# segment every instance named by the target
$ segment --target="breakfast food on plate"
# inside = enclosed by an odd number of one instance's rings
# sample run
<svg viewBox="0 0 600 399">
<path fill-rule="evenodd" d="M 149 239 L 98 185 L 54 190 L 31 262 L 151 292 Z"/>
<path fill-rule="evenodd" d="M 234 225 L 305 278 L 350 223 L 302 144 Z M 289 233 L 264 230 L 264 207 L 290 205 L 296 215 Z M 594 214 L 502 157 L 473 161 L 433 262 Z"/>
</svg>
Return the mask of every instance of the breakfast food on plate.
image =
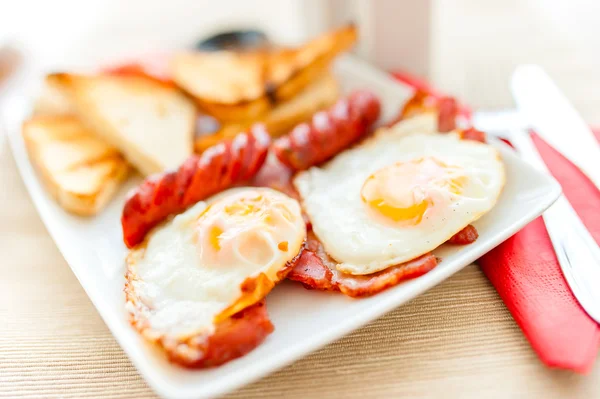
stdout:
<svg viewBox="0 0 600 399">
<path fill-rule="evenodd" d="M 469 140 L 479 141 L 485 143 L 486 139 L 485 133 L 474 128 L 472 126 L 465 129 L 457 129 L 457 121 L 459 113 L 459 105 L 455 98 L 447 96 L 435 96 L 427 92 L 418 89 L 414 94 L 405 104 L 399 113 L 397 117 L 387 124 L 388 127 L 395 126 L 394 128 L 398 133 L 398 129 L 418 130 L 416 125 L 419 124 L 422 131 L 429 132 L 433 131 L 442 132 L 449 132 L 455 130 L 461 138 Z M 411 120 L 411 123 L 403 123 L 401 128 L 397 122 Z M 432 130 L 433 122 L 437 128 Z M 435 122 L 432 118 L 435 117 Z"/>
<path fill-rule="evenodd" d="M 271 47 L 265 50 L 238 53 L 229 51 L 180 53 L 162 54 L 98 70 L 95 74 L 58 73 L 47 75 L 43 90 L 35 105 L 34 115 L 69 116 L 73 123 L 78 123 L 100 143 L 116 150 L 138 171 L 147 175 L 177 168 L 195 152 L 200 153 L 223 142 L 232 140 L 238 133 L 248 131 L 257 122 L 262 123 L 273 138 L 286 133 L 295 126 L 310 119 L 321 110 L 331 106 L 337 100 L 339 93 L 337 81 L 328 70 L 335 57 L 352 46 L 357 36 L 356 27 L 349 25 L 335 31 L 327 33 L 297 48 Z M 172 214 L 173 208 L 161 206 L 161 211 L 148 212 L 154 216 L 132 217 L 142 235 L 155 224 L 148 219 L 161 219 L 164 213 Z M 162 181 L 165 185 L 175 175 L 167 173 Z M 204 130 L 204 122 L 210 118 L 209 130 Z"/>
<path fill-rule="evenodd" d="M 265 162 L 270 145 L 270 137 L 261 125 L 255 125 L 247 132 L 209 148 L 200 155 L 190 157 L 178 170 L 149 177 L 131 193 L 124 207 L 122 218 L 124 241 L 131 250 L 127 258 L 126 297 L 132 324 L 146 339 L 163 348 L 171 361 L 193 368 L 218 365 L 244 354 L 260 343 L 273 329 L 264 309 L 263 299 L 277 282 L 285 278 L 302 255 L 307 237 L 307 225 L 297 198 L 267 187 L 234 187 L 244 183 L 250 184 Z M 379 115 L 379 101 L 370 93 L 362 91 L 352 94 L 349 99 L 338 104 L 334 119 L 328 115 L 316 118 L 316 127 L 324 131 L 309 138 L 322 154 L 338 151 L 366 133 Z M 322 129 L 333 129 L 339 135 L 350 134 L 351 139 L 330 141 L 335 137 Z M 323 138 L 332 142 L 329 150 L 324 144 Z"/>
<path fill-rule="evenodd" d="M 340 270 L 338 259 L 334 259 L 325 249 L 324 245 L 313 231 L 309 231 L 306 247 L 288 278 L 302 283 L 308 288 L 342 292 L 347 295 L 357 297 L 373 295 L 404 280 L 422 275 L 435 267 L 439 260 L 427 250 L 417 250 L 420 255 L 411 256 L 409 261 L 388 266 L 379 271 L 362 274 L 354 274 Z M 365 167 L 360 157 L 348 156 L 347 153 L 358 152 L 364 146 L 373 146 L 372 142 L 385 137 L 392 140 L 391 144 L 380 144 L 384 147 L 390 146 L 389 152 L 402 154 L 402 150 L 394 149 L 394 141 L 409 137 L 413 135 L 445 139 L 462 144 L 480 146 L 493 154 L 488 160 L 492 166 L 490 173 L 496 177 L 498 184 L 488 192 L 491 203 L 488 208 L 492 206 L 503 185 L 504 179 L 504 171 L 496 150 L 486 145 L 475 143 L 473 141 L 485 143 L 485 134 L 472 128 L 461 130 L 455 130 L 447 136 L 437 133 L 441 124 L 450 122 L 439 118 L 438 103 L 435 103 L 423 112 L 401 112 L 402 117 L 390 128 L 381 128 L 376 134 L 357 147 L 342 153 L 321 168 L 313 168 L 295 175 L 295 180 L 304 174 L 312 173 L 326 180 L 327 172 L 322 171 L 340 158 L 347 157 L 351 158 L 345 174 L 335 175 L 329 183 L 317 188 L 309 181 L 310 189 L 321 193 L 327 197 L 331 197 L 329 193 L 344 181 L 351 180 L 354 173 L 349 165 L 356 166 L 360 169 Z M 294 173 L 276 160 L 270 159 L 255 179 L 259 185 L 271 186 L 296 197 L 301 196 L 290 183 Z M 449 244 L 462 245 L 474 242 L 478 236 L 477 230 L 466 221 L 462 221 L 454 234 L 448 233 L 448 239 L 442 241 L 432 249 L 445 241 Z M 348 227 L 345 221 L 360 213 L 346 210 L 344 219 L 330 220 L 337 213 L 328 214 L 327 228 L 330 235 L 333 230 L 338 234 Z M 382 207 L 380 202 L 374 213 L 370 208 L 367 212 L 379 218 L 389 210 L 394 211 L 389 213 L 392 218 L 391 223 L 395 225 L 394 217 L 403 214 L 395 212 L 394 207 Z M 373 161 L 386 154 L 381 149 L 370 154 L 368 164 L 386 161 Z M 367 189 L 373 193 L 372 188 L 377 188 L 374 192 L 386 191 L 386 185 L 376 184 Z M 304 203 L 308 226 L 310 230 L 314 221 Z M 349 195 L 347 191 L 344 199 L 339 198 L 335 206 L 339 209 L 347 198 L 357 198 Z M 400 225 L 400 230 L 418 230 L 422 227 L 418 222 L 416 228 Z M 346 229 L 354 235 L 361 237 L 362 226 L 358 229 Z M 324 201 L 318 205 L 325 213 L 327 208 Z M 370 245 L 351 245 L 359 250 Z M 363 207 L 372 208 L 370 204 L 362 199 Z M 391 185 L 393 192 L 404 185 Z M 416 101 L 409 101 L 405 107 L 413 107 Z M 419 207 L 410 207 L 406 210 L 420 211 Z M 444 118 L 449 119 L 451 113 L 446 113 Z M 456 103 L 452 98 L 445 103 Z M 423 147 L 430 147 L 429 143 L 423 143 Z M 454 118 L 458 109 L 454 106 Z M 466 219 L 477 218 L 473 214 Z M 446 225 L 449 220 L 443 220 L 442 224 Z M 408 211 L 404 216 L 411 216 Z M 470 165 L 468 169 L 476 169 Z M 429 233 L 425 241 L 429 240 Z M 345 168 L 341 166 L 338 171 Z"/>
<path fill-rule="evenodd" d="M 172 63 L 172 76 L 175 83 L 193 96 L 202 109 L 222 122 L 233 121 L 255 120 L 259 119 L 281 102 L 292 98 L 320 77 L 325 74 L 331 61 L 340 53 L 350 48 L 356 40 L 357 34 L 355 27 L 350 25 L 343 28 L 319 37 L 298 48 L 251 52 L 233 52 L 229 51 L 184 53 L 175 56 Z"/>
<path fill-rule="evenodd" d="M 273 150 L 279 161 L 293 170 L 302 170 L 326 160 L 335 155 L 355 142 L 365 135 L 373 124 L 379 118 L 380 104 L 376 96 L 365 90 L 355 91 L 346 98 L 339 101 L 327 111 L 321 111 L 313 115 L 312 120 L 308 123 L 304 123 L 297 126 L 288 134 L 276 140 L 273 145 Z"/>
<path fill-rule="evenodd" d="M 188 337 L 180 336 L 172 339 L 166 334 L 162 335 L 151 330 L 147 321 L 142 315 L 146 306 L 138 301 L 137 294 L 129 288 L 134 286 L 134 277 L 128 273 L 125 291 L 127 300 L 127 305 L 132 311 L 130 319 L 132 326 L 138 330 L 148 341 L 155 343 L 163 348 L 170 361 L 188 368 L 201 368 L 217 366 L 244 355 L 259 345 L 274 329 L 267 313 L 266 306 L 263 300 L 242 310 L 231 317 L 215 323 L 212 332 L 194 334 Z"/>
<path fill-rule="evenodd" d="M 169 69 L 169 65 L 171 56 L 167 54 L 155 54 L 150 57 L 145 57 L 141 59 L 132 60 L 102 68 L 102 73 L 105 74 L 119 76 L 144 76 L 174 87 L 176 86 L 173 81 Z"/>
<path fill-rule="evenodd" d="M 476 129 L 472 127 L 465 129 L 457 130 L 457 134 L 463 139 L 467 140 L 478 141 L 484 143 L 486 142 L 486 136 L 485 132 Z"/>
<path fill-rule="evenodd" d="M 37 116 L 23 123 L 23 137 L 32 161 L 40 172 L 45 185 L 61 206 L 72 213 L 86 216 L 95 214 L 108 203 L 127 174 L 129 168 L 127 163 L 115 148 L 108 145 L 94 136 L 79 120 L 71 116 Z"/>
<path fill-rule="evenodd" d="M 181 212 L 195 203 L 234 185 L 250 179 L 256 174 L 265 161 L 270 143 L 270 137 L 262 125 L 255 125 L 246 133 L 241 133 L 231 140 L 220 143 L 206 150 L 200 155 L 194 155 L 188 158 L 176 171 L 168 172 L 150 177 L 129 195 L 124 207 L 121 219 L 125 244 L 130 248 L 140 243 L 148 231 L 170 215 Z"/>
<path fill-rule="evenodd" d="M 472 243 L 476 241 L 479 235 L 475 227 L 471 225 L 467 225 L 467 226 L 457 233 L 452 236 L 446 243 L 457 245 L 466 245 Z"/>
<path fill-rule="evenodd" d="M 300 282 L 306 287 L 328 291 L 339 291 L 346 295 L 353 297 L 361 297 L 376 294 L 405 280 L 423 275 L 434 268 L 439 261 L 432 253 L 427 253 L 405 263 L 392 266 L 380 271 L 366 275 L 353 275 L 339 271 L 337 267 L 337 262 L 326 253 L 322 244 L 313 233 L 309 231 L 306 248 L 302 253 L 295 266 L 288 275 L 288 279 Z"/>
<path fill-rule="evenodd" d="M 313 230 L 328 254 L 338 262 L 337 270 L 356 275 L 369 274 L 410 260 L 436 248 L 493 207 L 504 185 L 504 169 L 497 150 L 490 146 L 474 141 L 461 139 L 456 133 L 395 135 L 393 129 L 378 131 L 374 137 L 359 146 L 346 151 L 322 167 L 310 169 L 295 176 L 294 184 L 300 195 L 304 210 L 310 218 Z"/>
<path fill-rule="evenodd" d="M 27 149 L 51 192 L 66 209 L 81 215 L 94 214 L 108 202 L 131 166 L 148 177 L 127 196 L 121 216 L 123 239 L 130 252 L 126 259 L 125 296 L 131 324 L 146 340 L 161 348 L 172 362 L 191 368 L 214 367 L 246 354 L 262 342 L 274 329 L 266 310 L 265 296 L 285 277 L 311 288 L 339 292 L 352 297 L 369 296 L 430 271 L 441 261 L 432 252 L 442 244 L 467 245 L 479 237 L 473 222 L 494 207 L 504 185 L 504 167 L 497 150 L 486 144 L 485 134 L 472 128 L 457 129 L 459 108 L 455 99 L 417 90 L 392 122 L 376 130 L 382 106 L 376 95 L 366 89 L 356 90 L 340 100 L 337 82 L 328 70 L 335 56 L 353 46 L 358 32 L 350 25 L 295 48 L 275 48 L 244 52 L 184 53 L 105 69 L 95 75 L 49 74 L 44 92 L 36 106 L 36 115 L 22 126 Z M 205 117 L 213 123 L 207 135 L 200 127 Z"/>
<path fill-rule="evenodd" d="M 320 76 L 324 74 L 334 59 L 340 54 L 352 48 L 356 42 L 358 35 L 356 27 L 352 23 L 338 29 L 326 33 L 312 40 L 297 48 L 285 49 L 270 54 L 267 66 L 267 85 L 264 92 L 272 100 L 279 101 L 289 99 Z"/>
<path fill-rule="evenodd" d="M 387 126 L 392 126 L 403 120 L 428 114 L 432 114 L 436 115 L 437 121 L 437 132 L 448 132 L 455 129 L 457 117 L 459 111 L 457 102 L 455 98 L 447 96 L 435 96 L 428 92 L 420 90 L 417 90 L 412 97 L 408 100 L 399 113 L 397 117 L 390 122 Z"/>
<path fill-rule="evenodd" d="M 99 75 L 91 76 L 61 73 L 50 75 L 49 80 L 57 87 L 64 91 L 74 107 L 77 116 L 99 137 L 118 148 L 132 165 L 142 173 L 147 175 L 176 167 L 192 154 L 196 112 L 193 103 L 175 88 L 144 76 L 131 76 Z"/>
<path fill-rule="evenodd" d="M 24 123 L 22 128 L 24 140 L 31 158 L 42 176 L 45 185 L 56 200 L 65 210 L 83 216 L 94 215 L 106 206 L 126 177 L 130 168 L 118 150 L 101 139 L 75 116 L 75 110 L 70 99 L 62 88 L 51 78 L 46 77 L 41 93 L 34 106 L 33 117 Z"/>
<path fill-rule="evenodd" d="M 223 140 L 231 137 L 242 131 L 246 130 L 252 123 L 258 121 L 266 126 L 267 130 L 272 137 L 276 137 L 286 133 L 296 125 L 310 119 L 317 111 L 329 107 L 337 100 L 339 93 L 337 82 L 331 74 L 327 74 L 315 81 L 291 99 L 277 105 L 263 116 L 255 120 L 249 121 L 231 122 L 223 123 L 221 127 L 214 133 L 200 135 L 195 141 L 195 151 L 200 153 L 209 147 Z"/>
<path fill-rule="evenodd" d="M 241 355 L 256 346 L 273 329 L 265 315 L 254 316 L 252 306 L 263 307 L 260 303 L 275 284 L 286 276 L 303 247 L 306 236 L 306 227 L 297 201 L 277 191 L 267 188 L 246 188 L 229 189 L 198 203 L 148 234 L 144 242 L 133 249 L 127 258 L 127 307 L 131 315 L 132 323 L 147 339 L 158 344 L 166 350 L 170 359 L 189 367 L 201 367 L 217 365 Z M 250 326 L 241 326 L 247 336 L 240 335 L 241 341 L 225 341 L 214 337 L 220 330 L 222 323 L 236 324 L 239 317 L 246 319 Z M 258 320 L 258 331 L 254 331 Z"/>
<path fill-rule="evenodd" d="M 75 115 L 75 109 L 64 91 L 54 83 L 53 84 L 52 79 L 45 78 L 40 95 L 35 102 L 33 114 L 36 116 L 40 116 L 44 115 L 48 116 L 69 115 Z"/>
</svg>

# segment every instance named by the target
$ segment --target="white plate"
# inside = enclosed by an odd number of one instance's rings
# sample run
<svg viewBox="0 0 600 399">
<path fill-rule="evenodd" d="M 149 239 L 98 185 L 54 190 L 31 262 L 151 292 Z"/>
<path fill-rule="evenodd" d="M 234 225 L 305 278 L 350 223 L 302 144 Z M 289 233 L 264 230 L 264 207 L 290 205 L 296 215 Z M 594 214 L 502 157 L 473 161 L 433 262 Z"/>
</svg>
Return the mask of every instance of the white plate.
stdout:
<svg viewBox="0 0 600 399">
<path fill-rule="evenodd" d="M 507 167 L 507 184 L 497 206 L 475 224 L 480 235 L 474 244 L 463 247 L 441 247 L 434 253 L 444 259 L 437 267 L 425 275 L 397 286 L 371 298 L 356 300 L 339 294 L 305 290 L 301 285 L 289 282 L 281 283 L 268 297 L 268 310 L 276 330 L 262 345 L 244 357 L 217 368 L 208 370 L 190 371 L 169 364 L 160 352 L 148 346 L 129 325 L 124 307 L 123 283 L 125 247 L 122 242 L 119 218 L 126 190 L 137 182 L 131 181 L 99 216 L 87 219 L 69 215 L 56 205 L 43 188 L 29 162 L 20 131 L 21 120 L 29 113 L 28 99 L 24 98 L 22 94 L 11 99 L 5 113 L 11 146 L 21 174 L 42 219 L 58 247 L 113 334 L 141 374 L 155 391 L 164 397 L 183 398 L 205 398 L 223 394 L 266 375 L 335 340 L 408 301 L 441 282 L 505 240 L 543 212 L 559 196 L 560 188 L 553 178 L 538 172 L 523 162 L 506 146 L 496 141 Z M 345 91 L 359 86 L 369 88 L 379 95 L 384 105 L 384 118 L 389 119 L 411 94 L 412 90 L 395 82 L 384 73 L 351 57 L 345 57 L 336 63 L 335 70 Z"/>
</svg>

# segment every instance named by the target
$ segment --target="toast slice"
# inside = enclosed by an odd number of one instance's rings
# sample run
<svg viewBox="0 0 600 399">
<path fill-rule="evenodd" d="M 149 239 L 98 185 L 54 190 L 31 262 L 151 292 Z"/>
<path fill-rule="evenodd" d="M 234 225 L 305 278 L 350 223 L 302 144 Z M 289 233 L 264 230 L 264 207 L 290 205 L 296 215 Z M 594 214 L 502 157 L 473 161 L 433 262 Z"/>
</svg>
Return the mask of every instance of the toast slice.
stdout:
<svg viewBox="0 0 600 399">
<path fill-rule="evenodd" d="M 90 76 L 61 73 L 48 76 L 49 81 L 66 93 L 75 110 L 76 115 L 100 138 L 120 150 L 128 161 L 143 174 L 146 175 L 177 167 L 193 152 L 193 137 L 195 125 L 196 111 L 194 104 L 176 88 L 166 85 L 151 78 L 142 76 L 116 76 L 106 75 Z"/>
<path fill-rule="evenodd" d="M 328 73 L 311 84 L 293 98 L 288 101 L 281 103 L 263 117 L 258 119 L 239 122 L 224 123 L 216 133 L 201 136 L 195 139 L 195 152 L 200 153 L 209 147 L 225 139 L 230 138 L 247 129 L 255 122 L 261 122 L 265 124 L 269 133 L 273 136 L 276 137 L 286 133 L 296 125 L 310 119 L 313 114 L 334 104 L 339 96 L 339 88 L 337 82 L 331 74 Z"/>
<path fill-rule="evenodd" d="M 355 43 L 357 36 L 356 27 L 349 25 L 319 37 L 298 48 L 286 49 L 279 49 L 269 52 L 238 53 L 225 51 L 205 53 L 200 52 L 180 54 L 174 57 L 171 68 L 173 80 L 193 97 L 202 109 L 223 122 L 254 120 L 262 117 L 280 103 L 292 98 L 324 74 L 335 57 L 340 53 L 348 49 Z"/>
<path fill-rule="evenodd" d="M 40 172 L 43 181 L 51 194 L 64 209 L 78 215 L 88 216 L 96 214 L 108 203 L 128 173 L 129 166 L 118 150 L 94 136 L 78 119 L 72 116 L 36 116 L 24 123 L 22 133 L 32 162 Z"/>
<path fill-rule="evenodd" d="M 33 115 L 38 116 L 48 116 L 69 115 L 73 115 L 75 112 L 74 108 L 66 93 L 57 85 L 53 81 L 47 77 L 45 80 L 42 90 L 34 105 Z"/>
</svg>

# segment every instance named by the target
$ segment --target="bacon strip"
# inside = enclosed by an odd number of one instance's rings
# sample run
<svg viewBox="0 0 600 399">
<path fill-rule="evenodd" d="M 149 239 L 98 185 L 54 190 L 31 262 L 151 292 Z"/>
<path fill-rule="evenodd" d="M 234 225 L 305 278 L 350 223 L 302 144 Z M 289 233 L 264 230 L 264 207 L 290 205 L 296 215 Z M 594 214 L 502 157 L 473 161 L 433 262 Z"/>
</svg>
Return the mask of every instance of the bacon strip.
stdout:
<svg viewBox="0 0 600 399">
<path fill-rule="evenodd" d="M 442 97 L 437 101 L 438 117 L 438 132 L 450 132 L 456 128 L 456 121 L 459 110 L 457 102 L 455 98 L 451 97 Z"/>
<path fill-rule="evenodd" d="M 438 132 L 449 132 L 457 129 L 456 120 L 459 113 L 459 107 L 455 98 L 451 97 L 436 97 L 424 91 L 418 90 L 406 103 L 396 118 L 395 118 L 385 126 L 390 127 L 403 120 L 422 113 L 429 112 L 438 112 Z M 486 134 L 472 127 L 458 131 L 461 139 L 477 141 L 484 143 L 486 142 Z"/>
<path fill-rule="evenodd" d="M 131 193 L 125 204 L 121 220 L 125 245 L 130 248 L 142 242 L 147 232 L 170 215 L 180 213 L 190 206 L 235 184 L 251 179 L 258 171 L 265 161 L 270 143 L 270 137 L 262 125 L 254 125 L 249 132 L 240 134 L 231 140 L 220 143 L 208 149 L 200 155 L 192 155 L 175 171 L 151 176 Z"/>
<path fill-rule="evenodd" d="M 381 105 L 378 99 L 372 92 L 361 90 L 352 93 L 349 97 L 339 100 L 330 110 L 317 112 L 310 122 L 297 125 L 292 131 L 276 140 L 272 147 L 275 154 L 280 161 L 294 171 L 303 170 L 327 160 L 357 141 L 366 134 L 379 117 Z"/>
<path fill-rule="evenodd" d="M 485 132 L 481 131 L 478 130 L 472 127 L 467 129 L 459 131 L 459 136 L 460 134 L 461 139 L 467 140 L 478 141 L 484 143 L 486 143 L 486 136 Z"/>
<path fill-rule="evenodd" d="M 142 312 L 130 314 L 130 323 L 147 339 L 162 348 L 170 361 L 188 368 L 204 368 L 217 366 L 244 355 L 260 345 L 269 334 L 275 330 L 268 316 L 264 299 L 214 325 L 216 330 L 210 335 L 192 335 L 184 340 L 165 336 L 157 336 L 143 317 L 137 317 Z M 140 301 L 132 292 L 128 292 L 128 286 L 126 286 L 127 301 L 135 307 Z"/>
<path fill-rule="evenodd" d="M 413 96 L 407 101 L 397 116 L 390 122 L 386 126 L 390 127 L 401 121 L 417 115 L 428 112 L 437 112 L 438 116 L 438 132 L 448 132 L 456 129 L 456 121 L 459 111 L 458 103 L 455 98 L 446 96 L 438 98 L 425 91 L 417 90 Z"/>
<path fill-rule="evenodd" d="M 388 268 L 379 272 L 367 275 L 352 275 L 341 272 L 336 269 L 336 263 L 325 251 L 322 245 L 313 233 L 309 231 L 306 247 L 295 266 L 288 275 L 288 279 L 300 282 L 307 288 L 331 291 L 339 291 L 351 297 L 362 297 L 374 295 L 403 281 L 423 275 L 434 268 L 438 262 L 434 254 L 428 253 L 408 262 Z"/>
<path fill-rule="evenodd" d="M 475 227 L 471 225 L 467 225 L 467 226 L 457 233 L 447 241 L 449 244 L 460 245 L 466 245 L 472 243 L 476 241 L 478 237 L 478 233 Z"/>
<path fill-rule="evenodd" d="M 427 92 L 422 90 L 417 90 L 413 95 L 404 105 L 396 117 L 386 124 L 387 127 L 391 127 L 401 121 L 420 114 L 437 110 L 437 105 L 436 107 L 437 100 Z"/>
<path fill-rule="evenodd" d="M 367 276 L 356 276 L 339 272 L 336 268 L 336 263 L 328 256 L 319 240 L 311 231 L 311 224 L 308 216 L 304 214 L 309 232 L 306 247 L 287 278 L 300 282 L 307 288 L 331 291 L 339 291 L 350 296 L 357 297 L 373 295 L 397 284 L 407 279 L 417 277 L 427 272 L 437 265 L 437 259 L 429 253 L 407 263 L 391 267 L 385 270 Z M 291 171 L 274 157 L 269 157 L 261 171 L 253 178 L 252 185 L 273 188 L 299 200 L 299 195 L 291 183 L 292 175 Z M 464 245 L 473 242 L 477 239 L 477 230 L 472 226 L 468 226 L 449 240 L 451 244 Z"/>
</svg>

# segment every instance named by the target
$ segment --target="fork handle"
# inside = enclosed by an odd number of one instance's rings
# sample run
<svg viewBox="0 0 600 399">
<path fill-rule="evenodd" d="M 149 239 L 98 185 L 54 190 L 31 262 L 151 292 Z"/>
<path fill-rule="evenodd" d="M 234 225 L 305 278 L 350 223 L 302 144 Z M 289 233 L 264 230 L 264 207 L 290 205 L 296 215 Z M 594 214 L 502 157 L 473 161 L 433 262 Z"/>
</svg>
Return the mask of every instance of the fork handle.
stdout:
<svg viewBox="0 0 600 399">
<path fill-rule="evenodd" d="M 600 323 L 600 249 L 595 241 L 564 195 L 561 195 L 557 201 L 542 215 L 564 276 L 574 295 L 591 318 Z M 537 168 L 549 173 L 547 168 L 527 132 L 518 132 L 511 135 L 511 142 L 525 160 Z"/>
</svg>

